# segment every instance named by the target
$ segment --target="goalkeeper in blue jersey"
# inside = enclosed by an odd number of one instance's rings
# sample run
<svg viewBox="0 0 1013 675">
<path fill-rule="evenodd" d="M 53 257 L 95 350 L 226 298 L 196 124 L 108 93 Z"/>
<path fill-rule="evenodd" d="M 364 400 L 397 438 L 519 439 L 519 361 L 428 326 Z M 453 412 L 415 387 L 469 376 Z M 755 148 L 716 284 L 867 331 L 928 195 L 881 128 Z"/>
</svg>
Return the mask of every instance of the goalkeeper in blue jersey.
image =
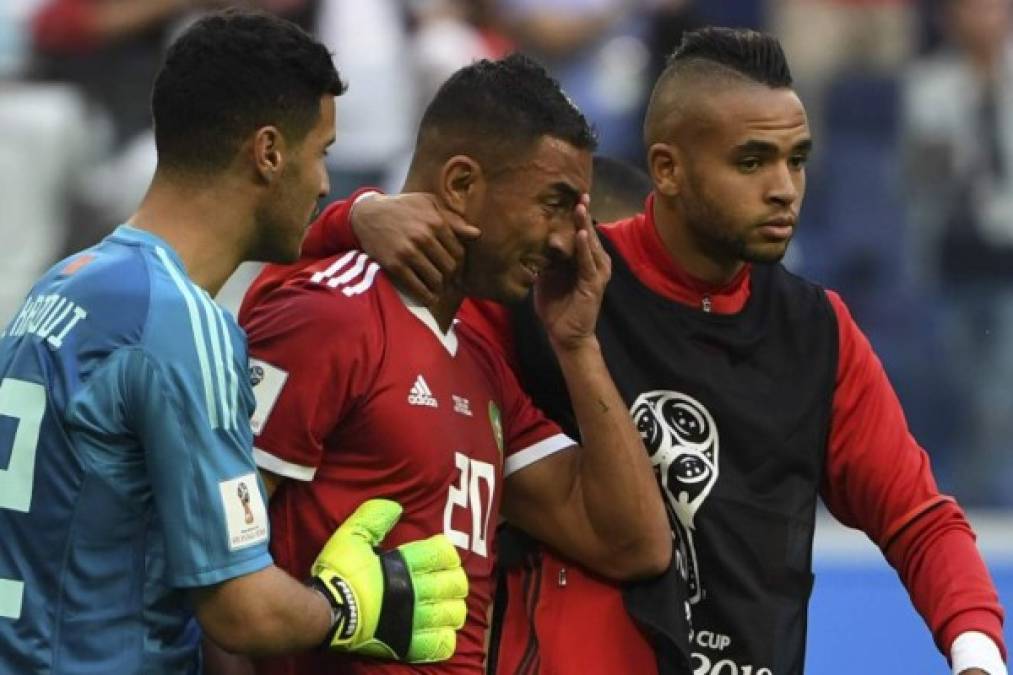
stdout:
<svg viewBox="0 0 1013 675">
<path fill-rule="evenodd" d="M 464 618 L 467 583 L 454 549 L 441 535 L 384 552 L 375 549 L 400 515 L 399 505 L 381 499 L 367 502 L 338 529 L 318 558 L 307 586 L 272 566 L 263 493 L 251 455 L 250 415 L 254 404 L 243 332 L 211 299 L 242 260 L 294 261 L 317 200 L 329 190 L 322 158 L 334 135 L 334 100 L 344 89 L 327 51 L 295 26 L 264 14 L 232 11 L 209 16 L 192 26 L 170 49 L 154 87 L 152 102 L 159 162 L 152 185 L 135 215 L 98 245 L 60 262 L 44 275 L 0 336 L 0 673 L 199 673 L 201 630 L 228 651 L 272 653 L 326 646 L 381 657 L 423 662 L 448 658 Z"/>
</svg>

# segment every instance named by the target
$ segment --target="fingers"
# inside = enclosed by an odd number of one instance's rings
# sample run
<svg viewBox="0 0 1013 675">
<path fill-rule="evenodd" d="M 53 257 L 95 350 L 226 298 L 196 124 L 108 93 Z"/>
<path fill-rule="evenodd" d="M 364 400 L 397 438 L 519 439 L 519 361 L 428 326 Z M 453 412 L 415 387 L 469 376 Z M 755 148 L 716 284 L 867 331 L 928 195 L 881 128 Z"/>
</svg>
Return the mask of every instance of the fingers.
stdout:
<svg viewBox="0 0 1013 675">
<path fill-rule="evenodd" d="M 456 214 L 447 210 L 442 210 L 444 221 L 449 227 L 452 234 L 455 235 L 455 241 L 460 240 L 468 241 L 478 239 L 481 235 L 481 230 L 467 222 L 463 218 Z"/>
<path fill-rule="evenodd" d="M 577 273 L 579 278 L 587 280 L 593 280 L 597 274 L 597 269 L 593 252 L 590 236 L 587 230 L 581 229 L 576 233 L 575 246 L 575 254 L 577 265 Z"/>
<path fill-rule="evenodd" d="M 424 663 L 448 660 L 453 654 L 456 648 L 456 634 L 454 630 L 449 628 L 423 630 L 414 632 L 406 660 L 413 663 Z"/>
<path fill-rule="evenodd" d="M 456 549 L 444 534 L 438 534 L 423 540 L 413 541 L 402 545 L 398 548 L 413 576 L 442 570 L 458 568 L 462 565 Z"/>
<path fill-rule="evenodd" d="M 583 278 L 593 278 L 596 271 L 596 263 L 593 251 L 594 228 L 590 218 L 585 199 L 586 195 L 582 195 L 580 201 L 574 209 L 574 217 L 576 229 L 575 244 L 575 254 L 577 265 L 578 275 Z"/>
<path fill-rule="evenodd" d="M 344 522 L 338 529 L 335 536 L 343 535 L 361 538 L 371 546 L 376 546 L 383 540 L 399 519 L 402 512 L 402 507 L 394 501 L 382 499 L 371 499 L 361 504 Z"/>
<path fill-rule="evenodd" d="M 438 228 L 433 234 L 432 238 L 427 239 L 421 243 L 421 249 L 430 264 L 439 272 L 442 282 L 448 280 L 455 272 L 460 261 L 463 257 L 463 247 L 453 236 L 447 228 Z"/>
<path fill-rule="evenodd" d="M 468 588 L 467 576 L 462 568 L 457 568 L 420 575 L 412 574 L 412 580 L 415 592 L 416 603 L 422 603 L 436 601 L 462 600 L 467 596 Z"/>
<path fill-rule="evenodd" d="M 576 225 L 575 254 L 578 265 L 578 272 L 583 278 L 588 279 L 604 274 L 606 278 L 610 275 L 611 261 L 600 241 L 599 235 L 588 210 L 589 195 L 583 194 L 574 211 L 574 218 Z"/>
<path fill-rule="evenodd" d="M 446 270 L 448 276 L 452 274 L 464 258 L 465 250 L 464 246 L 455 233 L 452 227 L 441 227 L 436 229 L 435 234 L 439 244 L 442 248 L 452 259 L 455 265 L 455 269 Z"/>
<path fill-rule="evenodd" d="M 381 264 L 404 290 L 425 304 L 431 304 L 442 291 L 448 282 L 456 273 L 465 253 L 465 247 L 461 240 L 475 239 L 481 232 L 454 213 L 441 207 L 433 195 L 418 193 L 398 196 L 405 210 L 398 213 L 398 224 L 394 231 L 400 230 L 400 238 L 387 244 L 386 253 L 377 252 L 377 257 Z"/>
<path fill-rule="evenodd" d="M 413 615 L 413 628 L 422 630 L 434 628 L 461 628 L 465 622 L 467 611 L 466 603 L 462 598 L 444 601 L 420 603 L 416 602 Z"/>
<path fill-rule="evenodd" d="M 423 305 L 428 306 L 434 303 L 436 299 L 436 295 L 416 273 L 415 271 L 406 266 L 393 266 L 388 270 L 392 277 L 403 291 Z"/>
</svg>

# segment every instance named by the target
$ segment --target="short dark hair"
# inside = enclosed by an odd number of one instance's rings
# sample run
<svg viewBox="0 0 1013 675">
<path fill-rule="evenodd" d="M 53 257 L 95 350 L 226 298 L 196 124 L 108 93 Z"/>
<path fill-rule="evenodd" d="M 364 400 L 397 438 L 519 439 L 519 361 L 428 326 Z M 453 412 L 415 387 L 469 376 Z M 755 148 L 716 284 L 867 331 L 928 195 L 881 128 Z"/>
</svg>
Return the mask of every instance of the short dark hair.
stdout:
<svg viewBox="0 0 1013 675">
<path fill-rule="evenodd" d="M 262 12 L 232 9 L 213 13 L 197 21 L 171 45 L 153 87 L 152 110 L 159 165 L 175 169 L 215 171 L 229 165 L 244 137 L 261 126 L 273 124 L 299 142 L 319 120 L 320 98 L 326 94 L 340 95 L 346 89 L 326 48 L 293 23 Z"/>
<path fill-rule="evenodd" d="M 663 137 L 674 113 L 686 109 L 696 92 L 708 90 L 708 85 L 723 84 L 737 81 L 753 82 L 772 88 L 791 88 L 792 78 L 785 54 L 778 40 L 771 35 L 751 30 L 720 27 L 709 27 L 684 33 L 681 43 L 669 57 L 665 68 L 657 80 L 649 100 L 644 120 L 644 143 L 648 147 Z"/>
<path fill-rule="evenodd" d="M 592 151 L 598 146 L 595 133 L 584 116 L 563 92 L 558 82 L 537 62 L 521 54 L 513 54 L 499 60 L 480 60 L 457 71 L 441 87 L 424 112 L 420 125 L 416 153 L 428 151 L 427 140 L 439 137 L 443 150 L 453 153 L 482 154 L 483 149 L 489 152 L 495 147 L 519 151 L 546 135 L 562 140 L 579 149 Z"/>
<path fill-rule="evenodd" d="M 722 27 L 708 27 L 702 29 L 686 32 L 680 44 L 670 56 L 667 62 L 666 71 L 679 68 L 681 64 L 704 61 L 726 67 L 749 79 L 773 88 L 792 87 L 792 76 L 780 42 L 772 35 L 747 29 L 737 29 Z"/>
</svg>

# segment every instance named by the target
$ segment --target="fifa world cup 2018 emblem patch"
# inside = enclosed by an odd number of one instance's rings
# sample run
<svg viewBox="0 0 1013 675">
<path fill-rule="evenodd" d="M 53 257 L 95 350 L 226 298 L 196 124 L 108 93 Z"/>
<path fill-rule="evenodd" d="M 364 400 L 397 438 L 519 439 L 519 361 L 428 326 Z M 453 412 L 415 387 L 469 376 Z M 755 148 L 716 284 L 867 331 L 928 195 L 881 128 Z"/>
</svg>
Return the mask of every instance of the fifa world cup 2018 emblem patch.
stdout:
<svg viewBox="0 0 1013 675">
<path fill-rule="evenodd" d="M 264 379 L 265 373 L 263 366 L 251 364 L 249 368 L 249 372 L 251 387 L 256 387 Z"/>
<path fill-rule="evenodd" d="M 239 482 L 237 489 L 237 495 L 244 509 L 244 517 L 246 524 L 251 524 L 254 520 L 254 516 L 251 509 L 250 504 L 251 499 L 249 490 L 244 482 Z"/>
<path fill-rule="evenodd" d="M 673 391 L 658 390 L 640 394 L 632 406 L 630 412 L 652 461 L 656 477 L 665 497 L 670 522 L 677 535 L 676 559 L 689 587 L 689 601 L 694 604 L 702 598 L 703 592 L 694 541 L 695 517 L 718 480 L 719 435 L 714 419 L 706 408 L 692 397 Z"/>
<path fill-rule="evenodd" d="M 488 411 L 493 434 L 501 456 L 504 451 L 504 442 L 501 419 L 501 414 L 497 405 L 491 400 L 488 406 Z"/>
</svg>

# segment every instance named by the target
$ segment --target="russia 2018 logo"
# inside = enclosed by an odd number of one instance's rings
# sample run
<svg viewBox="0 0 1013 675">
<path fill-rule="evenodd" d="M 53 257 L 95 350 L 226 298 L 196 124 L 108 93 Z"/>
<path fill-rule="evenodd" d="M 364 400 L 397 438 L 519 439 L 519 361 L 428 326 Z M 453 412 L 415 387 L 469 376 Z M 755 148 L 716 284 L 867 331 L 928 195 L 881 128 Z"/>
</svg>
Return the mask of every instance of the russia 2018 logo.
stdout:
<svg viewBox="0 0 1013 675">
<path fill-rule="evenodd" d="M 657 477 L 666 500 L 670 520 L 677 534 L 677 562 L 683 564 L 683 572 L 689 584 L 689 602 L 696 603 L 703 596 L 693 535 L 695 528 L 694 519 L 718 479 L 719 436 L 713 418 L 704 406 L 690 396 L 674 391 L 658 390 L 640 394 L 631 408 L 631 414 L 650 456 Z"/>
</svg>

